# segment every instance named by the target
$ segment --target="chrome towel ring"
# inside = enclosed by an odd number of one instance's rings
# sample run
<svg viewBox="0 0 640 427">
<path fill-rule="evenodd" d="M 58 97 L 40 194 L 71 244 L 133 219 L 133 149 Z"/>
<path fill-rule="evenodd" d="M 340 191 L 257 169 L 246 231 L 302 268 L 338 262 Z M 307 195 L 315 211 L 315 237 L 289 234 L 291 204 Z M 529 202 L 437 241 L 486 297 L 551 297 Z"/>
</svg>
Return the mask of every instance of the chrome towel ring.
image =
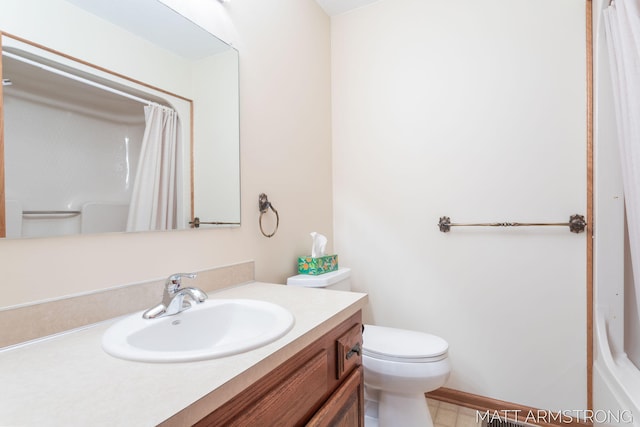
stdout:
<svg viewBox="0 0 640 427">
<path fill-rule="evenodd" d="M 268 200 L 268 196 L 264 193 L 259 194 L 259 208 L 260 212 L 259 223 L 261 233 L 266 237 L 270 238 L 277 232 L 279 224 L 279 216 L 278 212 Z M 263 215 L 270 209 L 275 213 L 276 217 L 276 223 L 275 228 L 272 233 L 269 234 L 264 231 L 262 223 Z"/>
</svg>

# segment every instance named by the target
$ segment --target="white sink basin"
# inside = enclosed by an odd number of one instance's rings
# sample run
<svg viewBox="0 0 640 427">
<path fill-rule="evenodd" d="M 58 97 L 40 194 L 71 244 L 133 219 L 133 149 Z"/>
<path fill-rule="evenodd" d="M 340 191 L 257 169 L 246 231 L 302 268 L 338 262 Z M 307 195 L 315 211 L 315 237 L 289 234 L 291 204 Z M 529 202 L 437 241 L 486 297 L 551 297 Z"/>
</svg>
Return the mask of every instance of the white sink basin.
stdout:
<svg viewBox="0 0 640 427">
<path fill-rule="evenodd" d="M 102 346 L 108 354 L 123 359 L 148 362 L 176 362 L 195 361 L 216 358 L 240 353 L 266 345 L 285 335 L 293 327 L 294 317 L 288 310 L 278 305 L 263 301 L 247 299 L 209 299 L 178 314 L 154 319 L 144 319 L 141 312 L 129 316 L 111 326 L 103 335 Z"/>
</svg>

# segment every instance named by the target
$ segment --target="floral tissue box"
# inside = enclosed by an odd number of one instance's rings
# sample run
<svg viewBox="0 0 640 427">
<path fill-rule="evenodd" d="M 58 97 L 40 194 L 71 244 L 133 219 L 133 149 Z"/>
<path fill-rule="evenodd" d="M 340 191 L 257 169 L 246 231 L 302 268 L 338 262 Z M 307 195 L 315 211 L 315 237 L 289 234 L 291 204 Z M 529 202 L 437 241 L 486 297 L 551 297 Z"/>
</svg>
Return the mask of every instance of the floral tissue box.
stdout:
<svg viewBox="0 0 640 427">
<path fill-rule="evenodd" d="M 333 271 L 338 270 L 338 256 L 334 254 L 335 255 L 328 255 L 320 257 L 298 257 L 298 273 L 300 274 L 319 275 Z"/>
</svg>

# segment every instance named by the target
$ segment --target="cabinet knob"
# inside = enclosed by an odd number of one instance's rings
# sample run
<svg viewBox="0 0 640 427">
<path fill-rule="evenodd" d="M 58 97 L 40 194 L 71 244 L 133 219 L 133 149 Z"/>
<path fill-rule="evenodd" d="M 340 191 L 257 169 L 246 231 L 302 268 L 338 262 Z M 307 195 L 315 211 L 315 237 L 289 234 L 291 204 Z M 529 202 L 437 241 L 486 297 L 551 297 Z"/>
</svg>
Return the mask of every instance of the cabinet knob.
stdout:
<svg viewBox="0 0 640 427">
<path fill-rule="evenodd" d="M 346 358 L 347 360 L 356 355 L 360 356 L 362 351 L 360 343 L 356 343 L 356 345 L 349 350 L 346 354 Z"/>
</svg>

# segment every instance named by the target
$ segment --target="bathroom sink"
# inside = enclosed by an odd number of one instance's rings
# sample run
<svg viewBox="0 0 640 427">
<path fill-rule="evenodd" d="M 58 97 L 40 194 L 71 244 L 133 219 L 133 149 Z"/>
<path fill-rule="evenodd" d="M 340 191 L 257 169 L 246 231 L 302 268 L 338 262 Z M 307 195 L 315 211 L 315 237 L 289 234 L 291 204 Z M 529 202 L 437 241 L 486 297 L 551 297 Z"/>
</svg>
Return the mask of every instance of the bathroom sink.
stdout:
<svg viewBox="0 0 640 427">
<path fill-rule="evenodd" d="M 103 348 L 108 354 L 123 359 L 147 362 L 181 362 L 211 359 L 240 353 L 266 345 L 285 335 L 293 327 L 294 317 L 288 310 L 278 305 L 264 301 L 248 299 L 209 299 L 175 315 L 152 319 L 144 319 L 141 312 L 129 316 L 112 325 L 103 335 L 102 344 Z"/>
</svg>

